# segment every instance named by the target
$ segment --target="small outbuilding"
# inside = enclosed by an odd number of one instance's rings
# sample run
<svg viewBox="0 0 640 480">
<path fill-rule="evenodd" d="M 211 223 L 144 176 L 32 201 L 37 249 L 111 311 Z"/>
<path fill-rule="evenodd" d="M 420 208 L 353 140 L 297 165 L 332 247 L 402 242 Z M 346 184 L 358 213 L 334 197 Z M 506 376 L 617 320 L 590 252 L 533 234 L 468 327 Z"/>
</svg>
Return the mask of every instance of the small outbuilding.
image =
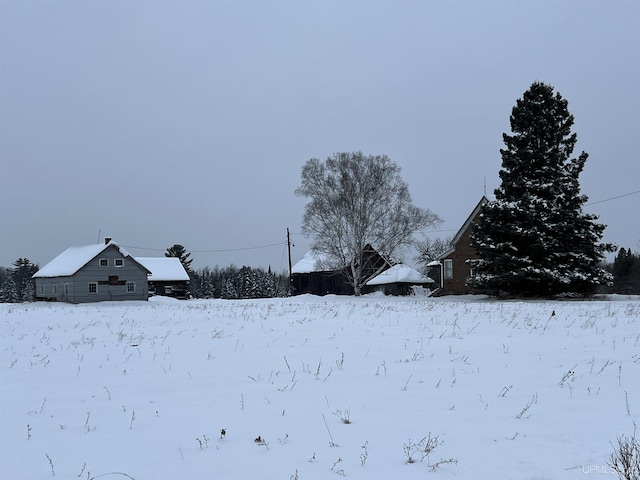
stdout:
<svg viewBox="0 0 640 480">
<path fill-rule="evenodd" d="M 321 267 L 324 263 L 323 256 L 309 250 L 292 268 L 291 273 L 291 286 L 293 295 L 308 294 L 320 295 L 333 294 L 346 295 L 353 294 L 353 287 L 349 285 L 342 270 L 333 270 Z"/>
<path fill-rule="evenodd" d="M 368 281 L 366 285 L 368 292 L 376 291 L 382 292 L 386 295 L 393 295 L 400 296 L 416 294 L 419 291 L 425 292 L 431 290 L 435 284 L 434 280 L 422 274 L 416 270 L 404 264 L 397 264 Z"/>
<path fill-rule="evenodd" d="M 148 288 L 147 277 L 151 272 L 124 249 L 107 237 L 104 243 L 69 248 L 56 257 L 33 275 L 36 291 L 36 300 L 59 301 L 74 303 L 126 300 L 148 300 Z"/>
<path fill-rule="evenodd" d="M 354 289 L 347 279 L 347 269 L 329 269 L 324 266 L 329 263 L 324 255 L 309 250 L 303 258 L 292 267 L 291 276 L 292 295 L 305 294 L 324 295 L 328 294 L 347 295 L 354 295 Z M 364 277 L 372 276 L 377 272 L 383 271 L 391 267 L 391 264 L 370 245 L 366 245 L 363 251 L 364 262 L 363 267 Z M 362 293 L 367 293 L 364 289 Z"/>
<path fill-rule="evenodd" d="M 183 265 L 178 257 L 136 257 L 137 261 L 144 266 L 151 272 L 148 278 L 148 288 L 150 296 L 157 295 L 168 296 L 181 299 L 187 299 L 189 296 L 189 290 L 188 283 L 190 279 Z"/>
</svg>

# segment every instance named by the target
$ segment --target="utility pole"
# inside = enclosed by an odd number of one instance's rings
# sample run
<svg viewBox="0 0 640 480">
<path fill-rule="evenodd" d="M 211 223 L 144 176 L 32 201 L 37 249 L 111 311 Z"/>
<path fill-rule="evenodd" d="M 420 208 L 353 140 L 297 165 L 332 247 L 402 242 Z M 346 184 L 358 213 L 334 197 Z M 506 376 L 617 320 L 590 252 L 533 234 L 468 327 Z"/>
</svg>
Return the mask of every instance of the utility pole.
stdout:
<svg viewBox="0 0 640 480">
<path fill-rule="evenodd" d="M 292 275 L 292 271 L 291 250 L 291 242 L 289 229 L 287 226 L 287 238 L 288 254 L 289 276 L 289 294 L 291 294 Z"/>
</svg>

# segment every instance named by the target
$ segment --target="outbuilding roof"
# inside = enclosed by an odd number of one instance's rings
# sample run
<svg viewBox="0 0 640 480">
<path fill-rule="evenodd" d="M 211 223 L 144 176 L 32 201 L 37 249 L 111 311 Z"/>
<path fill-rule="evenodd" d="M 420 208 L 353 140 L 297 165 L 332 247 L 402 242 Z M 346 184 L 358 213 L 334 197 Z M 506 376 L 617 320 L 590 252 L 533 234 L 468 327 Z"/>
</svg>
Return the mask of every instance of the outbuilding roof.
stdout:
<svg viewBox="0 0 640 480">
<path fill-rule="evenodd" d="M 178 257 L 136 257 L 136 260 L 152 273 L 148 276 L 148 281 L 188 281 L 189 277 L 183 265 Z"/>
<path fill-rule="evenodd" d="M 326 270 L 321 267 L 323 261 L 325 257 L 321 254 L 316 253 L 310 250 L 293 266 L 291 272 L 295 274 L 316 272 Z"/>
<path fill-rule="evenodd" d="M 381 273 L 367 282 L 367 285 L 381 285 L 397 283 L 423 284 L 430 283 L 434 283 L 434 280 L 424 275 L 412 268 L 404 264 L 397 264 Z"/>
</svg>

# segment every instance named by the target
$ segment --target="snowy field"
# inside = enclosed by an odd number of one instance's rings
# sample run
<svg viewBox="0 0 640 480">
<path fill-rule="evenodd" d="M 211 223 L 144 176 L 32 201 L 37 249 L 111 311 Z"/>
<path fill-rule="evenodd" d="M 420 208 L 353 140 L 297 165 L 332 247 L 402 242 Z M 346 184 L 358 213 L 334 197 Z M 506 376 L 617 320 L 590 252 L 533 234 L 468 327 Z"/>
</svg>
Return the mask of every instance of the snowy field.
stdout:
<svg viewBox="0 0 640 480">
<path fill-rule="evenodd" d="M 619 435 L 632 435 L 634 422 L 640 424 L 640 298 L 623 297 L 585 302 L 500 302 L 478 297 L 413 298 L 304 296 L 290 299 L 179 301 L 157 298 L 150 301 L 75 305 L 38 303 L 0 305 L 0 477 L 13 480 L 50 478 L 163 479 L 390 479 L 461 478 L 532 479 L 617 478 L 606 464 Z"/>
</svg>

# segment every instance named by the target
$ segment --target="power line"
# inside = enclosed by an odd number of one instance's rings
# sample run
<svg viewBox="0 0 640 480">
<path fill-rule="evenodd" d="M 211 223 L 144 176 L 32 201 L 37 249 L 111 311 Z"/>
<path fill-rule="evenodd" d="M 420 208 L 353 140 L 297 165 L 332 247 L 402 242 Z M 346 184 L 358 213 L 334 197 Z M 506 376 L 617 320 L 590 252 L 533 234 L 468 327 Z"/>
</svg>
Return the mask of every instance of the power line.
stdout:
<svg viewBox="0 0 640 480">
<path fill-rule="evenodd" d="M 640 189 L 636 191 L 632 192 L 612 197 L 594 202 L 591 202 L 587 204 L 585 204 L 585 206 L 589 205 L 593 205 L 606 202 L 617 199 L 633 195 L 640 193 Z"/>
<path fill-rule="evenodd" d="M 218 253 L 231 252 L 253 250 L 273 247 L 277 246 L 286 245 L 286 242 L 278 242 L 278 243 L 256 246 L 239 248 L 231 249 L 223 249 L 201 250 L 187 250 L 191 253 Z M 167 249 L 134 246 L 122 245 L 122 247 L 126 248 L 142 250 L 159 251 L 166 251 Z"/>
<path fill-rule="evenodd" d="M 452 232 L 456 232 L 460 229 L 458 228 L 455 228 L 451 229 L 440 229 L 424 230 L 420 230 L 420 232 L 425 233 L 431 233 Z M 291 232 L 292 235 L 300 235 L 305 236 L 322 235 L 319 233 L 311 233 Z M 431 227 L 426 227 L 429 228 Z"/>
<path fill-rule="evenodd" d="M 230 249 L 220 249 L 198 250 L 190 250 L 191 253 L 220 253 L 255 250 L 274 247 L 278 246 L 287 245 L 287 242 L 276 242 L 278 243 Z M 585 204 L 585 206 L 590 205 L 594 205 L 633 195 L 640 194 L 640 190 L 635 191 L 624 194 Z M 123 247 L 140 250 L 155 251 L 166 251 L 166 249 L 162 248 L 142 247 L 138 246 L 122 245 Z M 458 229 L 438 229 L 434 230 L 423 230 L 422 233 L 441 233 L 458 231 Z M 301 232 L 291 232 L 291 234 L 307 236 L 308 235 L 314 235 L 313 233 L 309 234 L 305 234 Z"/>
<path fill-rule="evenodd" d="M 619 195 L 601 200 L 585 204 L 585 206 L 589 206 L 607 202 L 629 196 L 635 195 L 640 193 L 640 190 L 639 190 Z M 421 230 L 422 233 L 439 233 L 452 232 L 456 232 L 460 229 L 436 229 L 434 230 Z M 316 235 L 313 233 L 306 234 L 298 232 L 292 232 L 292 234 L 299 235 Z"/>
</svg>

